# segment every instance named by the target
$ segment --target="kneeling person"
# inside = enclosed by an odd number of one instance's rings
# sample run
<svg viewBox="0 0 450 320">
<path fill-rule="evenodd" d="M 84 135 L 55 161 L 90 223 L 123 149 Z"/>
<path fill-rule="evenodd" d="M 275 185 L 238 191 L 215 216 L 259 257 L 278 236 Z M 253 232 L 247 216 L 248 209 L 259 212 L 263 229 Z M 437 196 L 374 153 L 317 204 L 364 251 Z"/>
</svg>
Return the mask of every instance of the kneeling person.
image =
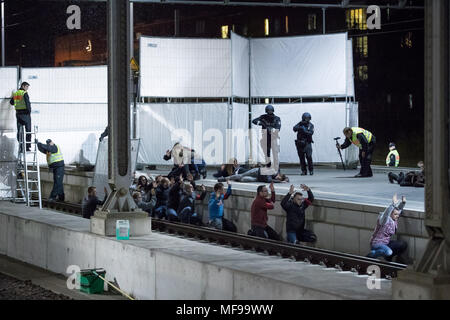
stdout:
<svg viewBox="0 0 450 320">
<path fill-rule="evenodd" d="M 291 185 L 289 192 L 283 199 L 281 203 L 282 208 L 286 211 L 287 216 L 286 223 L 287 241 L 296 244 L 298 241 L 305 242 L 314 242 L 318 239 L 315 234 L 305 228 L 305 210 L 312 204 L 314 197 L 309 187 L 308 186 L 301 184 L 302 189 L 308 193 L 308 198 L 304 200 L 302 192 L 296 192 L 294 195 L 294 186 Z"/>
</svg>

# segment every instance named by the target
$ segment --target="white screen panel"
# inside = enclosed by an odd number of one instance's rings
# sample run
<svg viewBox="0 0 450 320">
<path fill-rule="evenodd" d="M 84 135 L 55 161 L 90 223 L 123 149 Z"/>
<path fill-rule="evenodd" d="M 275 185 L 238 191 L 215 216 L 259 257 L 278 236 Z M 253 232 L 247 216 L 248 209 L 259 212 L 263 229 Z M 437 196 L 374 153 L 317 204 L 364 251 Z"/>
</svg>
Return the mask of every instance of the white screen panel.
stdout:
<svg viewBox="0 0 450 320">
<path fill-rule="evenodd" d="M 95 131 L 104 130 L 108 122 L 108 113 L 107 104 L 44 104 L 36 103 L 32 105 L 32 112 L 31 116 L 32 120 L 32 125 L 37 125 L 40 132 L 41 131 L 50 132 L 65 131 L 69 132 L 80 131 L 87 131 L 91 130 Z"/>
<path fill-rule="evenodd" d="M 345 103 L 306 103 L 302 104 L 294 104 L 274 105 L 275 110 L 275 114 L 281 118 L 280 142 L 280 162 L 285 163 L 299 163 L 299 159 L 296 151 L 295 142 L 297 135 L 292 129 L 297 123 L 301 121 L 301 117 L 304 112 L 309 112 L 312 117 L 311 121 L 315 127 L 313 138 L 313 152 L 312 156 L 315 163 L 326 162 L 340 162 L 333 138 L 340 136 L 343 137 L 342 131 L 346 124 L 346 116 Z M 252 140 L 252 144 L 253 154 L 257 154 L 262 155 L 262 150 L 259 142 L 261 138 L 261 130 L 257 130 L 258 136 Z M 265 113 L 265 105 L 252 105 L 252 120 Z M 253 129 L 262 127 L 252 125 Z M 264 159 L 259 157 L 258 161 L 262 162 Z"/>
<path fill-rule="evenodd" d="M 7 98 L 11 98 L 14 91 L 17 90 L 18 80 L 18 68 L 16 67 L 0 67 L 0 99 Z"/>
<path fill-rule="evenodd" d="M 228 97 L 231 93 L 231 41 L 227 39 L 185 39 L 140 37 L 140 50 L 141 78 L 140 95 L 158 97 Z"/>
<path fill-rule="evenodd" d="M 225 140 L 227 125 L 228 109 L 228 105 L 224 103 L 207 103 L 203 104 L 139 104 L 139 123 L 138 125 L 141 142 L 140 154 L 139 159 L 145 163 L 154 164 L 172 164 L 172 161 L 164 161 L 163 157 L 167 149 L 171 149 L 175 142 L 181 141 L 183 145 L 190 146 L 200 153 L 203 151 L 203 156 L 207 164 L 222 164 L 225 157 Z M 216 153 L 212 152 L 212 143 L 217 140 L 218 143 Z"/>
<path fill-rule="evenodd" d="M 247 162 L 250 148 L 248 124 L 249 114 L 249 107 L 247 104 L 243 104 L 233 103 L 232 118 L 232 130 L 228 137 L 229 145 L 229 150 L 227 154 L 227 159 L 235 158 L 241 163 Z"/>
<path fill-rule="evenodd" d="M 107 66 L 94 66 L 90 67 L 70 67 L 48 68 L 22 68 L 22 81 L 30 82 L 29 94 L 31 102 L 48 102 L 52 103 L 56 102 L 65 103 L 107 103 Z"/>
<path fill-rule="evenodd" d="M 233 86 L 232 95 L 234 96 L 245 97 L 249 97 L 249 73 L 250 55 L 249 57 L 250 44 L 249 40 L 243 37 L 239 36 L 232 32 L 231 35 L 232 59 L 232 88 Z"/>
<path fill-rule="evenodd" d="M 96 131 L 92 130 L 93 131 L 73 131 L 69 132 L 65 131 L 51 132 L 39 131 L 37 135 L 40 142 L 45 143 L 46 139 L 50 139 L 59 146 L 63 155 L 65 164 L 67 165 L 75 162 L 83 164 L 95 164 L 99 138 L 103 130 Z M 46 155 L 38 151 L 40 164 L 46 164 Z"/>
<path fill-rule="evenodd" d="M 354 81 L 353 57 L 353 54 L 352 39 L 351 39 L 347 41 L 347 94 L 350 98 L 355 96 Z"/>
<path fill-rule="evenodd" d="M 332 35 L 325 35 L 263 39 L 250 39 L 251 53 L 251 92 L 254 97 L 263 97 L 272 96 L 276 97 L 346 95 L 346 77 L 347 71 L 346 66 L 347 58 L 346 54 L 347 34 L 334 34 Z"/>
</svg>

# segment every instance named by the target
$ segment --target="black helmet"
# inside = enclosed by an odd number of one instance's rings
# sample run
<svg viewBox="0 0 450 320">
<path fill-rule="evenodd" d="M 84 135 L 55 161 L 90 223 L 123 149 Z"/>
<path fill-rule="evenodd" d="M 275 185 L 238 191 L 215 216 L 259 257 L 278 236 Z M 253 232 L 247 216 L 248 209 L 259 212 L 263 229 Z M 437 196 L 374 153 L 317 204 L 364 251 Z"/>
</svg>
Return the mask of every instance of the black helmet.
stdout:
<svg viewBox="0 0 450 320">
<path fill-rule="evenodd" d="M 310 121 L 311 119 L 312 118 L 310 113 L 306 112 L 304 113 L 303 113 L 302 117 L 302 121 Z"/>
<path fill-rule="evenodd" d="M 391 142 L 389 145 L 389 148 L 394 147 L 395 148 L 396 147 L 395 143 Z"/>
<path fill-rule="evenodd" d="M 53 141 L 51 139 L 47 139 L 46 142 L 46 144 L 49 144 Z"/>
<path fill-rule="evenodd" d="M 274 112 L 274 107 L 271 105 L 267 105 L 265 109 L 265 112 L 268 113 L 273 114 Z"/>
</svg>

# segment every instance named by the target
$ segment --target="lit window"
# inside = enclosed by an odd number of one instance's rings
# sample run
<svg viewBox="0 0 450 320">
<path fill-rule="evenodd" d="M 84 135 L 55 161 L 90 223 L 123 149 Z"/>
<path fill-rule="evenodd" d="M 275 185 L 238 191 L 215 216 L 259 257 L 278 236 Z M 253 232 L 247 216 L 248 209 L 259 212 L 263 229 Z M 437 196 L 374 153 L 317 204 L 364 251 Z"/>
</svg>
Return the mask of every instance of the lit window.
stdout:
<svg viewBox="0 0 450 320">
<path fill-rule="evenodd" d="M 224 25 L 226 26 L 222 26 L 221 29 L 222 34 L 222 38 L 228 38 L 228 25 Z"/>
<path fill-rule="evenodd" d="M 269 98 L 265 98 L 265 104 L 269 104 Z"/>
<path fill-rule="evenodd" d="M 364 82 L 368 80 L 368 66 L 366 65 L 362 65 L 364 66 L 358 66 L 357 71 L 357 75 L 359 80 Z"/>
<path fill-rule="evenodd" d="M 268 36 L 269 34 L 269 19 L 265 19 L 264 21 L 264 25 L 265 35 Z"/>
<path fill-rule="evenodd" d="M 368 37 L 366 36 L 362 36 L 364 37 L 357 37 L 356 40 L 356 47 L 358 54 L 359 52 L 360 57 L 367 58 L 368 56 Z"/>
<path fill-rule="evenodd" d="M 308 30 L 316 30 L 317 28 L 317 23 L 316 25 L 317 19 L 317 15 L 315 14 L 308 14 Z"/>
<path fill-rule="evenodd" d="M 89 52 L 93 51 L 92 50 L 92 44 L 91 40 L 88 40 L 88 46 L 86 47 L 86 51 Z"/>
<path fill-rule="evenodd" d="M 367 14 L 365 9 L 350 9 L 352 10 L 347 10 L 346 15 L 346 20 L 348 29 L 352 29 L 367 30 Z"/>
<path fill-rule="evenodd" d="M 289 27 L 288 20 L 288 16 L 285 16 L 285 32 L 286 34 L 289 33 Z"/>
<path fill-rule="evenodd" d="M 402 37 L 401 46 L 403 48 L 409 49 L 412 48 L 413 44 L 412 39 L 412 32 L 408 32 Z"/>
</svg>

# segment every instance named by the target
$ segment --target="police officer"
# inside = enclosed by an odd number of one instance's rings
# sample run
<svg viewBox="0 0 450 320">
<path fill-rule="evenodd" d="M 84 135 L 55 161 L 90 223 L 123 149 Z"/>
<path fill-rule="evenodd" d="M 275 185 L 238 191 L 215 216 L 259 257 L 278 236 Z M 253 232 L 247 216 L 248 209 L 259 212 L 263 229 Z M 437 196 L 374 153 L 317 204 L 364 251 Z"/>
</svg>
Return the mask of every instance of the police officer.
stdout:
<svg viewBox="0 0 450 320">
<path fill-rule="evenodd" d="M 37 144 L 39 151 L 47 155 L 47 161 L 49 168 L 51 168 L 53 172 L 53 178 L 54 182 L 52 191 L 48 200 L 50 202 L 58 200 L 63 202 L 65 197 L 63 187 L 64 167 L 64 163 L 63 156 L 60 149 L 58 145 L 55 145 L 53 141 L 49 139 L 47 140 L 45 145 L 41 143 L 36 139 L 35 141 Z"/>
<path fill-rule="evenodd" d="M 375 136 L 369 131 L 362 128 L 356 127 L 346 127 L 343 131 L 346 138 L 345 142 L 341 145 L 337 145 L 338 148 L 343 149 L 349 147 L 352 143 L 359 148 L 359 158 L 361 166 L 360 173 L 354 177 L 372 177 L 373 175 L 370 165 L 371 165 L 373 151 L 375 146 L 376 140 Z"/>
<path fill-rule="evenodd" d="M 274 114 L 274 107 L 271 105 L 267 105 L 265 109 L 266 114 L 260 116 L 252 121 L 253 124 L 261 126 L 263 131 L 263 135 L 260 142 L 264 153 L 266 166 L 269 167 L 271 166 L 270 155 L 271 148 L 273 153 L 274 166 L 275 170 L 278 170 L 278 164 L 279 166 L 278 157 L 279 149 L 278 145 L 279 131 L 281 128 L 281 121 L 279 117 Z"/>
<path fill-rule="evenodd" d="M 389 149 L 390 151 L 388 154 L 386 158 L 386 166 L 391 167 L 398 167 L 399 165 L 400 157 L 398 152 L 394 143 L 391 142 L 389 145 Z"/>
<path fill-rule="evenodd" d="M 297 124 L 293 129 L 294 132 L 297 132 L 297 140 L 295 140 L 295 143 L 300 161 L 302 173 L 301 175 L 307 175 L 307 171 L 305 157 L 307 161 L 310 175 L 313 175 L 312 145 L 313 141 L 312 136 L 314 133 L 314 126 L 311 122 L 311 117 L 310 113 L 306 112 L 302 115 L 302 121 Z"/>
<path fill-rule="evenodd" d="M 16 111 L 17 129 L 17 139 L 19 143 L 23 139 L 20 135 L 20 130 L 21 126 L 25 126 L 26 132 L 31 132 L 31 105 L 29 97 L 27 91 L 30 85 L 26 82 L 22 82 L 20 89 L 16 91 L 10 101 L 10 104 L 14 106 Z M 26 134 L 26 141 L 29 142 L 31 141 L 31 134 Z M 31 143 L 27 143 L 26 147 L 26 151 L 30 151 L 31 147 Z M 20 150 L 22 150 L 22 144 L 19 145 Z"/>
</svg>

